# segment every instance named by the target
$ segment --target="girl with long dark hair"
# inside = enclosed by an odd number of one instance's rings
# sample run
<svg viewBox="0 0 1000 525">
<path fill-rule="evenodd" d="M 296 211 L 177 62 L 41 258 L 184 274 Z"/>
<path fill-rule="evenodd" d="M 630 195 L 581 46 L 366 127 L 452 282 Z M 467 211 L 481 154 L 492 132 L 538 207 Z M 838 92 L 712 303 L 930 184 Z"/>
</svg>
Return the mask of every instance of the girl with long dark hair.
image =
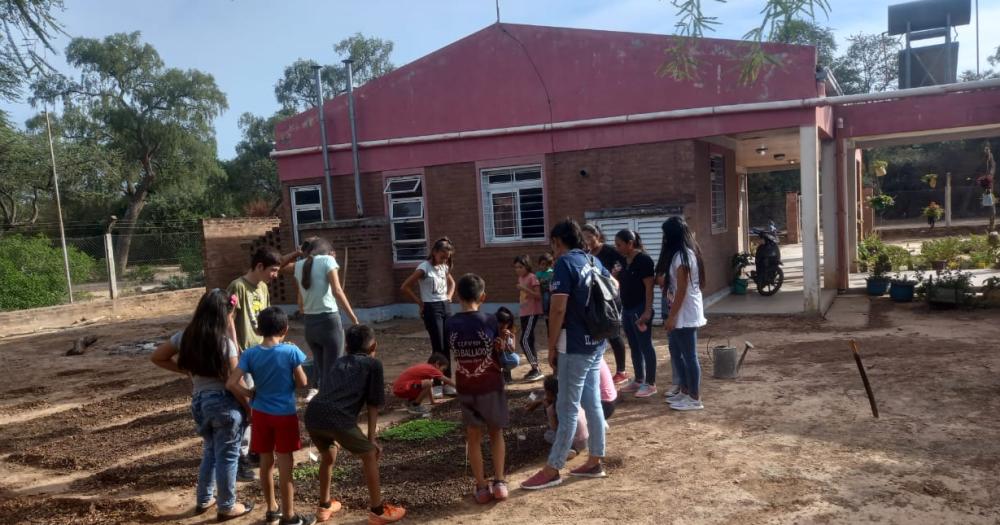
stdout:
<svg viewBox="0 0 1000 525">
<path fill-rule="evenodd" d="M 582 237 L 585 251 L 596 257 L 611 274 L 617 278 L 618 273 L 624 265 L 624 261 L 622 257 L 613 247 L 606 244 L 604 235 L 596 224 L 587 223 L 581 226 Z M 624 338 L 620 334 L 609 338 L 608 342 L 613 351 L 616 365 L 616 372 L 613 377 L 614 383 L 618 385 L 629 382 L 629 377 L 626 371 L 626 351 Z"/>
<path fill-rule="evenodd" d="M 629 229 L 625 229 L 618 232 L 615 237 L 616 250 L 625 258 L 625 263 L 618 275 L 623 311 L 623 328 L 630 345 L 635 378 L 621 388 L 621 392 L 633 392 L 638 399 L 648 397 L 656 393 L 656 356 L 653 344 L 650 323 L 654 315 L 653 299 L 654 295 L 654 263 L 651 257 L 645 253 L 639 234 Z"/>
<path fill-rule="evenodd" d="M 665 273 L 669 291 L 673 296 L 670 312 L 664 324 L 668 334 L 668 341 L 671 360 L 677 363 L 680 390 L 675 395 L 667 397 L 667 402 L 673 410 L 687 411 L 704 409 L 700 394 L 701 369 L 697 353 L 697 330 L 707 323 L 704 314 L 703 299 L 701 290 L 705 277 L 700 249 L 686 221 L 681 217 L 674 216 L 663 223 L 663 244 L 655 273 Z"/>
<path fill-rule="evenodd" d="M 161 368 L 190 376 L 193 384 L 191 409 L 198 433 L 203 439 L 203 455 L 200 466 L 196 494 L 196 514 L 203 514 L 217 503 L 217 520 L 221 522 L 237 518 L 251 512 L 254 504 L 236 502 L 236 480 L 243 421 L 249 412 L 249 400 L 236 398 L 226 387 L 226 381 L 238 362 L 239 350 L 229 335 L 238 298 L 217 288 L 203 295 L 188 326 L 157 347 L 151 356 L 151 361 Z M 217 486 L 217 498 L 212 497 Z"/>
<path fill-rule="evenodd" d="M 455 290 L 455 282 L 450 272 L 453 266 L 454 245 L 446 236 L 435 241 L 426 260 L 420 264 L 401 286 L 401 291 L 417 305 L 427 331 L 431 339 L 432 352 L 450 356 L 445 340 L 444 324 L 450 315 L 450 306 Z M 454 388 L 446 385 L 444 389 L 446 393 L 454 394 Z M 413 289 L 415 283 L 419 283 L 419 296 Z"/>
<path fill-rule="evenodd" d="M 299 285 L 299 291 L 302 297 L 305 338 L 312 354 L 314 366 L 314 384 L 309 393 L 308 400 L 322 388 L 330 368 L 336 359 L 344 354 L 344 331 L 338 306 L 338 302 L 354 325 L 358 324 L 358 320 L 342 287 L 339 277 L 339 264 L 331 254 L 333 250 L 331 244 L 324 238 L 312 238 L 302 251 L 309 255 L 294 264 L 294 276 Z"/>
</svg>

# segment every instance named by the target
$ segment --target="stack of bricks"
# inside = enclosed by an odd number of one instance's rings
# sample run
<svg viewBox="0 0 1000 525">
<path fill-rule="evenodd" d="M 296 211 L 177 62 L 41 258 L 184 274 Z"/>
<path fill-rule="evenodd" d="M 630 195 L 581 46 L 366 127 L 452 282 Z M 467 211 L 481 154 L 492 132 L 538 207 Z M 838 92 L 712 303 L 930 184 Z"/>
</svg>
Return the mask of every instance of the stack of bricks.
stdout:
<svg viewBox="0 0 1000 525">
<path fill-rule="evenodd" d="M 354 308 L 367 308 L 388 305 L 396 302 L 396 285 L 392 277 L 393 261 L 391 238 L 388 221 L 383 217 L 345 220 L 304 225 L 300 231 L 302 238 L 316 236 L 328 240 L 337 252 L 337 259 L 342 268 L 345 292 Z"/>
<path fill-rule="evenodd" d="M 281 222 L 278 218 L 224 218 L 220 219 L 203 219 L 202 224 L 204 269 L 207 289 L 218 288 L 226 288 L 229 283 L 247 271 L 250 261 L 250 245 L 259 237 L 280 226 Z"/>
</svg>

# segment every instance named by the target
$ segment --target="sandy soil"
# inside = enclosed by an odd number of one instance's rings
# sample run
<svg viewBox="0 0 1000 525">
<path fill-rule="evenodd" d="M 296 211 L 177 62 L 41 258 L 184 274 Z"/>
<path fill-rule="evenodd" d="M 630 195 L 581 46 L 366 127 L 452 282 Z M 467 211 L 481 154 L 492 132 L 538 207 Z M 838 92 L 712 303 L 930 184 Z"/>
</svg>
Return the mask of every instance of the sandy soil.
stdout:
<svg viewBox="0 0 1000 525">
<path fill-rule="evenodd" d="M 568 480 L 561 486 L 535 494 L 515 489 L 509 502 L 482 507 L 459 493 L 466 486 L 460 434 L 421 446 L 389 448 L 383 474 L 406 479 L 386 480 L 386 499 L 415 504 L 410 522 L 431 523 L 859 523 L 1000 523 L 1000 439 L 999 322 L 997 311 L 928 311 L 923 305 L 894 305 L 882 299 L 839 298 L 828 320 L 792 318 L 714 318 L 701 335 L 706 410 L 697 414 L 668 411 L 660 396 L 645 401 L 624 396 L 612 421 L 607 443 L 611 476 L 602 480 Z M 4 523 L 209 523 L 215 516 L 190 517 L 200 445 L 188 416 L 189 382 L 154 367 L 141 352 L 116 352 L 121 344 L 163 339 L 182 326 L 187 315 L 166 316 L 0 340 L 0 458 L 0 520 Z M 390 379 L 405 366 L 426 357 L 427 344 L 416 321 L 395 321 L 379 326 L 380 352 Z M 526 416 L 517 421 L 532 442 L 522 447 L 509 441 L 512 488 L 544 463 L 545 447 L 537 444 L 540 421 Z M 727 341 L 740 348 L 744 339 L 755 343 L 738 380 L 713 380 L 705 346 Z M 363 523 L 361 482 L 353 462 L 344 460 L 339 491 L 350 506 L 336 522 Z M 847 343 L 852 338 L 859 342 L 883 417 L 874 420 Z M 65 357 L 75 338 L 92 333 L 101 337 L 85 356 Z M 667 386 L 670 364 L 658 329 L 661 389 Z M 386 408 L 382 421 L 386 426 L 406 418 L 398 403 Z M 297 500 L 311 502 L 312 483 L 304 482 Z M 435 417 L 455 418 L 454 406 L 439 407 Z M 522 402 L 527 385 L 516 385 L 512 405 Z M 301 325 L 294 325 L 291 340 L 301 343 Z M 260 512 L 234 523 L 259 523 Z M 244 496 L 256 493 L 255 486 L 242 486 Z"/>
</svg>

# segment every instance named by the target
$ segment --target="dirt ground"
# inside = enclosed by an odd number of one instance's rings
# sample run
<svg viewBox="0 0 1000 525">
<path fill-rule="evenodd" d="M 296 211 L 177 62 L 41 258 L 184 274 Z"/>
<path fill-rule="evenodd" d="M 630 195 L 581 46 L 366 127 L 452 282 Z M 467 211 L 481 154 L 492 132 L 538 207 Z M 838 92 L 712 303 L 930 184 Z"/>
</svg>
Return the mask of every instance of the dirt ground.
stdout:
<svg viewBox="0 0 1000 525">
<path fill-rule="evenodd" d="M 668 410 L 659 395 L 645 401 L 623 395 L 608 434 L 609 477 L 602 480 L 566 480 L 562 486 L 536 493 L 513 489 L 509 502 L 478 507 L 469 496 L 461 434 L 455 432 L 431 443 L 387 446 L 383 470 L 385 498 L 411 506 L 410 522 L 429 523 L 856 523 L 1000 523 L 1000 379 L 1000 315 L 995 311 L 928 311 L 924 305 L 894 305 L 884 298 L 840 297 L 826 320 L 794 318 L 712 318 L 700 337 L 706 411 L 682 414 Z M 191 516 L 200 444 L 189 415 L 190 381 L 151 366 L 141 344 L 121 350 L 122 345 L 162 340 L 184 325 L 187 315 L 166 313 L 162 316 L 0 339 L 0 522 L 44 524 L 211 523 L 215 515 Z M 530 386 L 519 383 L 511 391 L 515 427 L 508 432 L 509 479 L 512 489 L 543 465 L 547 448 L 541 439 L 542 415 L 519 411 Z M 387 378 L 394 378 L 403 367 L 427 357 L 427 343 L 417 322 L 397 320 L 377 326 Z M 363 523 L 364 493 L 356 462 L 343 456 L 334 491 L 348 505 L 336 523 Z M 741 348 L 744 339 L 755 343 L 738 380 L 713 380 L 706 347 L 726 342 Z M 873 419 L 847 341 L 858 340 L 882 415 Z M 669 362 L 661 330 L 657 329 L 660 389 L 669 386 Z M 89 334 L 100 338 L 84 356 L 64 356 L 76 338 Z M 307 512 L 315 497 L 314 481 L 301 481 L 296 499 Z M 408 417 L 397 402 L 385 409 L 380 427 Z M 457 419 L 454 405 L 437 407 L 434 418 Z M 256 512 L 235 524 L 259 523 L 263 512 Z M 241 486 L 244 498 L 258 494 L 255 485 Z M 294 324 L 291 340 L 301 344 L 301 325 Z M 296 459 L 309 462 L 306 449 Z"/>
</svg>

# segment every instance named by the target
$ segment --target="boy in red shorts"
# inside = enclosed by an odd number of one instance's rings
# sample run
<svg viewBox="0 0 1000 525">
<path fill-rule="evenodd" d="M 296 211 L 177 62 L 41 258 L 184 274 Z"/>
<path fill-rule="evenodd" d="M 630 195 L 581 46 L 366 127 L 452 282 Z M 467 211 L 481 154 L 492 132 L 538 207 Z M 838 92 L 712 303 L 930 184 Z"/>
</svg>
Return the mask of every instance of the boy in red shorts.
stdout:
<svg viewBox="0 0 1000 525">
<path fill-rule="evenodd" d="M 443 373 L 449 366 L 449 360 L 445 355 L 438 353 L 433 353 L 426 364 L 420 364 L 410 367 L 403 371 L 393 384 L 393 394 L 397 397 L 408 401 L 407 409 L 411 414 L 422 415 L 429 414 L 430 409 L 422 405 L 424 400 L 429 400 L 429 404 L 435 404 L 434 398 L 432 394 L 432 388 L 434 380 L 440 380 L 441 383 L 454 386 L 454 382 Z"/>
<path fill-rule="evenodd" d="M 269 307 L 260 312 L 257 319 L 258 330 L 263 337 L 262 343 L 244 351 L 238 362 L 238 369 L 229 375 L 226 387 L 235 394 L 251 398 L 252 418 L 250 450 L 260 455 L 260 475 L 262 492 L 268 506 L 265 518 L 266 525 L 313 525 L 315 517 L 296 514 L 294 510 L 294 490 L 292 477 L 293 453 L 301 448 L 295 395 L 296 387 L 303 388 L 307 386 L 307 377 L 301 365 L 306 359 L 304 354 L 295 344 L 282 343 L 288 331 L 288 316 L 278 307 Z M 278 466 L 282 505 L 279 511 L 274 492 L 273 469 L 276 461 Z M 239 380 L 245 373 L 254 376 L 255 389 L 251 392 L 241 385 Z"/>
</svg>

